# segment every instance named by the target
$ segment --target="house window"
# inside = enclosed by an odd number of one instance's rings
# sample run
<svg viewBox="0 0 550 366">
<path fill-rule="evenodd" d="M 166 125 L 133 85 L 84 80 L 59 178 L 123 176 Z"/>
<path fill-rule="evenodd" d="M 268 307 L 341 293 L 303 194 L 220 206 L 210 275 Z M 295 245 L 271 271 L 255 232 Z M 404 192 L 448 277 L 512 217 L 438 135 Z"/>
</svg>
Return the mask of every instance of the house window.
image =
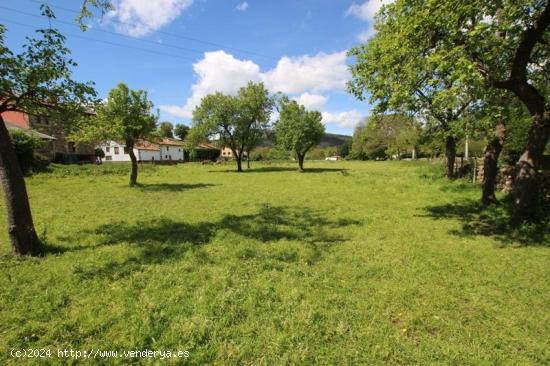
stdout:
<svg viewBox="0 0 550 366">
<path fill-rule="evenodd" d="M 155 159 L 154 155 L 153 157 L 152 155 L 151 160 L 154 161 Z"/>
<path fill-rule="evenodd" d="M 119 147 L 114 147 L 114 154 L 119 154 Z"/>
<path fill-rule="evenodd" d="M 169 146 L 166 146 L 166 151 L 169 151 Z"/>
<path fill-rule="evenodd" d="M 73 153 L 77 152 L 76 151 L 76 147 L 75 142 L 68 142 L 68 152 Z"/>
<path fill-rule="evenodd" d="M 110 151 L 110 147 L 108 146 L 106 147 L 105 148 L 105 152 L 109 153 Z"/>
<path fill-rule="evenodd" d="M 124 154 L 129 154 L 129 150 L 128 147 L 124 147 Z"/>
<path fill-rule="evenodd" d="M 108 161 L 112 161 L 112 156 L 105 156 L 105 160 Z"/>
</svg>

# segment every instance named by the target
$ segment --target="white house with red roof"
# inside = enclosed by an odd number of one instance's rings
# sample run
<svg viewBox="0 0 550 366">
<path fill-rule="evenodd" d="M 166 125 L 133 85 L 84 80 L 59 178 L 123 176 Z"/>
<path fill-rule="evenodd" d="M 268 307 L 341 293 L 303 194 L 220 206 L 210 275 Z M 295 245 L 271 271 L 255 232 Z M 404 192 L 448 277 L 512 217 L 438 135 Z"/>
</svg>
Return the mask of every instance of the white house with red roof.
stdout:
<svg viewBox="0 0 550 366">
<path fill-rule="evenodd" d="M 184 161 L 185 155 L 182 141 L 168 138 L 162 138 L 164 139 L 153 142 L 141 140 L 135 145 L 133 150 L 137 160 L 141 162 L 148 161 Z M 105 155 L 102 160 L 105 162 L 127 162 L 131 161 L 128 149 L 123 142 L 113 141 L 107 141 L 97 147 L 102 149 Z"/>
</svg>

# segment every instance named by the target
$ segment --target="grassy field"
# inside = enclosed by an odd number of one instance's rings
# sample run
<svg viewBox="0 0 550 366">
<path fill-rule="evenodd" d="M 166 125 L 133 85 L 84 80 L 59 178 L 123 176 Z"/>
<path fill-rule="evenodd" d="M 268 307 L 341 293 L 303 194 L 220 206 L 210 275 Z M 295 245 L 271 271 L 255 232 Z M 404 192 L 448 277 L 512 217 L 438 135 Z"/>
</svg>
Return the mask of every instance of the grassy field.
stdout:
<svg viewBox="0 0 550 366">
<path fill-rule="evenodd" d="M 127 166 L 64 167 L 27 179 L 37 229 L 49 248 L 45 257 L 17 259 L 9 256 L 4 209 L 0 210 L 0 364 L 21 363 L 8 355 L 12 348 L 189 350 L 188 364 L 435 364 L 550 364 L 550 237 L 547 230 L 527 228 L 512 236 L 506 232 L 503 208 L 482 211 L 477 204 L 479 189 L 464 181 L 448 182 L 440 177 L 441 167 L 425 162 L 305 162 L 309 172 L 299 174 L 294 164 L 253 165 L 252 171 L 236 174 L 233 165 L 209 166 L 190 164 L 142 169 L 137 189 L 127 187 Z M 127 364 L 128 360 L 102 359 L 103 364 Z M 160 360 L 134 359 L 134 363 L 156 363 Z M 53 357 L 50 362 L 70 362 Z"/>
</svg>

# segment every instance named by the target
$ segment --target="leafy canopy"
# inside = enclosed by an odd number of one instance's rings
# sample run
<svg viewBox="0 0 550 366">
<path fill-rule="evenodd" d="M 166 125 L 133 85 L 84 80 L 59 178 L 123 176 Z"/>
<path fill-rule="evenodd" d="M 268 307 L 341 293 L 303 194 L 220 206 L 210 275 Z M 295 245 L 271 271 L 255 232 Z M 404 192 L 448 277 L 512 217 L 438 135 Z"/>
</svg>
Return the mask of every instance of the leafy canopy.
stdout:
<svg viewBox="0 0 550 366">
<path fill-rule="evenodd" d="M 72 70 L 77 64 L 70 57 L 70 52 L 65 46 L 65 37 L 55 29 L 36 30 L 38 38 L 27 38 L 27 42 L 23 47 L 22 52 L 16 55 L 5 46 L 5 27 L 0 24 L 0 68 L 1 72 L 0 85 L 0 111 L 19 111 L 31 114 L 50 116 L 52 120 L 66 124 L 73 119 L 69 116 L 85 112 L 91 104 L 97 101 L 96 94 L 92 83 L 82 83 L 72 80 Z"/>
<path fill-rule="evenodd" d="M 321 113 L 317 111 L 307 111 L 304 106 L 300 105 L 294 100 L 284 104 L 280 112 L 280 118 L 274 127 L 276 142 L 279 147 L 288 151 L 293 151 L 299 156 L 304 156 L 309 150 L 320 142 L 325 133 L 325 128 L 321 121 L 322 117 Z"/>
<path fill-rule="evenodd" d="M 128 147 L 132 147 L 137 140 L 149 137 L 156 129 L 157 116 L 152 113 L 153 104 L 148 98 L 146 90 L 130 90 L 126 84 L 119 83 L 116 88 L 110 90 L 106 103 L 101 103 L 96 106 L 96 115 L 90 118 L 83 119 L 79 130 L 74 133 L 79 140 L 98 141 L 115 140 L 120 141 L 124 141 Z"/>
<path fill-rule="evenodd" d="M 173 138 L 174 136 L 174 127 L 172 123 L 165 121 L 160 123 L 157 132 L 157 134 L 161 137 Z"/>
<path fill-rule="evenodd" d="M 218 92 L 207 96 L 202 99 L 201 104 L 193 111 L 193 127 L 190 132 L 188 139 L 192 145 L 210 138 L 218 139 L 221 144 L 232 149 L 235 155 L 239 157 L 246 151 L 250 151 L 258 145 L 268 125 L 273 104 L 263 83 L 250 83 L 245 87 L 241 88 L 236 96 L 226 95 Z"/>
</svg>

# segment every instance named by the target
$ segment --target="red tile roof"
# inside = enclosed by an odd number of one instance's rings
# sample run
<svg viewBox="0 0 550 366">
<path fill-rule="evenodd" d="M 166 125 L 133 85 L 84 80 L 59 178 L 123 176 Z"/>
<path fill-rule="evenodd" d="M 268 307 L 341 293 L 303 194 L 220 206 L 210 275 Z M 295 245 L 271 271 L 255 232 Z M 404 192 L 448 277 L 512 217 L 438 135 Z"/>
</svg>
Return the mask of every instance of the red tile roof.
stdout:
<svg viewBox="0 0 550 366">
<path fill-rule="evenodd" d="M 184 142 L 180 140 L 165 137 L 158 141 L 157 144 L 162 145 L 179 146 L 183 146 L 184 144 Z"/>
<path fill-rule="evenodd" d="M 160 147 L 158 145 L 145 140 L 141 140 L 136 143 L 135 148 L 139 150 L 156 151 L 160 151 Z"/>
<path fill-rule="evenodd" d="M 6 122 L 10 122 L 11 124 L 23 129 L 28 129 L 29 127 L 29 121 L 27 115 L 27 114 L 21 112 L 13 111 L 7 111 L 0 114 L 2 115 L 2 119 Z"/>
</svg>

